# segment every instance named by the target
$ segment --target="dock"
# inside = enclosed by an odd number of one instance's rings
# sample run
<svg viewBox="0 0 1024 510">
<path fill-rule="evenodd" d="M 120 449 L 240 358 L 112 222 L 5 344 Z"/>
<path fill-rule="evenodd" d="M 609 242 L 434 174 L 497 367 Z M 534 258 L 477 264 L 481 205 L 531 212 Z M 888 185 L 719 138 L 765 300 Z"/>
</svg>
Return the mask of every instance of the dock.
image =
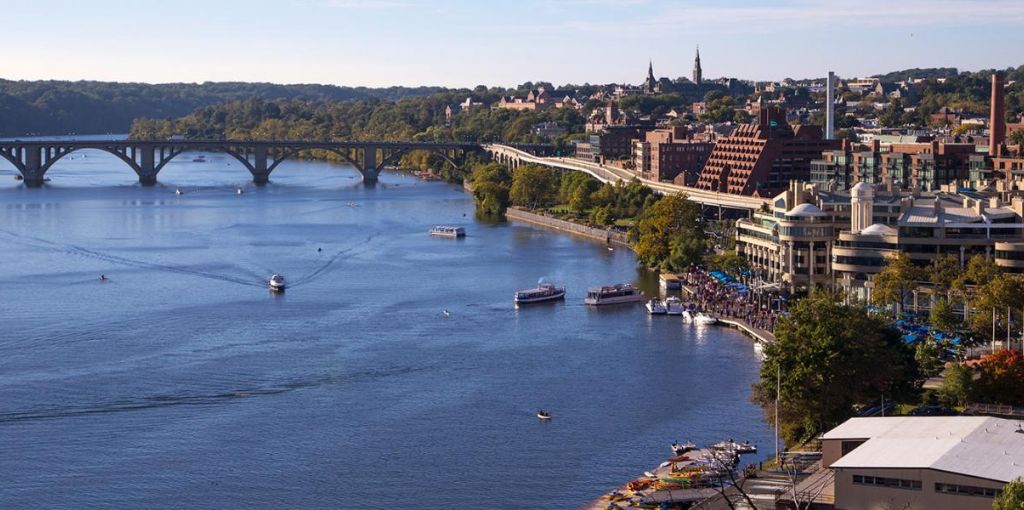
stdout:
<svg viewBox="0 0 1024 510">
<path fill-rule="evenodd" d="M 734 318 L 718 318 L 719 323 L 729 326 L 742 332 L 759 343 L 766 344 L 774 344 L 776 339 L 773 333 L 763 329 L 753 326 L 744 319 Z M 681 284 L 681 289 L 692 296 L 697 292 L 690 286 L 685 284 Z"/>
<path fill-rule="evenodd" d="M 733 318 L 720 318 L 717 320 L 721 323 L 739 330 L 755 340 L 763 344 L 774 344 L 775 338 L 771 332 L 752 326 L 743 319 Z"/>
</svg>

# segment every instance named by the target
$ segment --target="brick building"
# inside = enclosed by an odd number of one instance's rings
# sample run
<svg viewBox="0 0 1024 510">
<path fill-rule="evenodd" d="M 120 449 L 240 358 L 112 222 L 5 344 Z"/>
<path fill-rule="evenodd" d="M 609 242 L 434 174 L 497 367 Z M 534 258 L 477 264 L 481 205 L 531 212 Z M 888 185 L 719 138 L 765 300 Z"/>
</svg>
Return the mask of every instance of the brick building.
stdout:
<svg viewBox="0 0 1024 510">
<path fill-rule="evenodd" d="M 785 111 L 777 108 L 765 108 L 760 112 L 758 124 L 740 125 L 730 136 L 720 139 L 711 153 L 696 184 L 697 188 L 734 194 L 770 197 L 786 189 L 791 180 L 807 181 L 810 177 L 810 162 L 821 157 L 822 151 L 837 149 L 841 142 L 834 140 L 823 140 L 821 127 L 815 126 L 799 126 L 794 128 L 787 124 Z"/>
<path fill-rule="evenodd" d="M 703 167 L 715 145 L 709 141 L 695 140 L 685 127 L 678 126 L 667 129 L 658 129 L 647 132 L 642 140 L 634 140 L 633 145 L 633 162 L 638 172 L 643 178 L 660 181 L 673 181 L 681 174 L 685 175 L 683 180 L 692 184 Z"/>
</svg>

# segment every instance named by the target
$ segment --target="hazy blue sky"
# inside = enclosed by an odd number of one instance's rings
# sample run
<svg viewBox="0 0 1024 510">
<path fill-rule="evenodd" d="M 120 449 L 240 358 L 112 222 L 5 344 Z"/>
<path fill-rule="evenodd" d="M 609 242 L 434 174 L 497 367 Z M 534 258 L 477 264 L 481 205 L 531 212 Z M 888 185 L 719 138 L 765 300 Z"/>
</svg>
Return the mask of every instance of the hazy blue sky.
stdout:
<svg viewBox="0 0 1024 510">
<path fill-rule="evenodd" d="M 1024 65 L 1024 0 L 864 0 L 837 2 L 812 0 L 752 1 L 561 0 L 477 1 L 355 0 L 0 0 L 5 23 L 0 35 L 0 77 L 12 79 L 87 79 L 157 82 L 182 81 L 258 81 L 352 85 L 508 85 L 540 80 L 562 83 L 640 82 L 651 58 L 658 76 L 690 75 L 695 45 L 700 44 L 705 77 L 731 76 L 756 80 L 822 76 L 829 67 L 844 77 L 913 67 L 951 66 L 969 70 Z"/>
</svg>

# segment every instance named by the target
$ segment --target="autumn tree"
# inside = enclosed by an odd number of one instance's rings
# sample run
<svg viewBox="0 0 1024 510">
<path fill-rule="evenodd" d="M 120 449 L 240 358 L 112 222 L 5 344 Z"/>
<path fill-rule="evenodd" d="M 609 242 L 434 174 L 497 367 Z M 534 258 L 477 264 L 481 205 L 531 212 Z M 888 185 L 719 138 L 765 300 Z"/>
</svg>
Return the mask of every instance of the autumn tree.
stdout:
<svg viewBox="0 0 1024 510">
<path fill-rule="evenodd" d="M 1024 357 L 1020 352 L 1003 349 L 992 354 L 984 356 L 978 366 L 978 377 L 972 385 L 970 394 L 973 400 L 989 403 L 994 403 L 1010 405 L 1024 405 Z"/>
</svg>

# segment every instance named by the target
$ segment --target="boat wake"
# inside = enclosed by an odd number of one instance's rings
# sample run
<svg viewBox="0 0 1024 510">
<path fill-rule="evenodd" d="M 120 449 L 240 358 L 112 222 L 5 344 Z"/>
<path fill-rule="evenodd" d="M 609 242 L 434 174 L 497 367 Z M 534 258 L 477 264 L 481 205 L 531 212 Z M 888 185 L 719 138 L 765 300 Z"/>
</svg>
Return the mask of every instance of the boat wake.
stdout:
<svg viewBox="0 0 1024 510">
<path fill-rule="evenodd" d="M 369 369 L 355 374 L 324 374 L 318 377 L 297 380 L 259 387 L 229 389 L 204 393 L 160 394 L 142 397 L 116 399 L 108 402 L 90 402 L 58 407 L 46 407 L 21 411 L 0 412 L 0 425 L 27 421 L 55 419 L 142 410 L 175 406 L 214 406 L 237 400 L 257 397 L 278 395 L 302 389 L 346 383 L 360 382 L 388 377 L 394 377 L 431 369 L 431 366 L 400 367 Z"/>
<path fill-rule="evenodd" d="M 0 230 L 0 236 L 5 237 L 16 243 L 38 249 L 63 251 L 68 254 L 90 258 L 114 264 L 136 268 L 175 273 L 255 287 L 262 287 L 266 285 L 266 281 L 258 275 L 251 271 L 243 271 L 254 276 L 252 279 L 197 270 L 186 267 L 154 263 L 98 251 L 72 244 L 59 243 L 36 237 L 4 230 Z M 310 282 L 328 271 L 341 257 L 354 251 L 358 246 L 340 250 L 331 256 L 323 263 L 305 275 L 291 282 L 291 286 L 295 286 Z M 364 242 L 372 240 L 374 236 L 368 236 Z"/>
<path fill-rule="evenodd" d="M 327 272 L 342 256 L 351 254 L 359 248 L 366 248 L 368 244 L 375 236 L 370 235 L 359 245 L 342 249 L 333 254 L 323 263 L 308 273 L 297 278 L 291 280 L 290 286 L 294 287 L 311 282 Z"/>
</svg>

